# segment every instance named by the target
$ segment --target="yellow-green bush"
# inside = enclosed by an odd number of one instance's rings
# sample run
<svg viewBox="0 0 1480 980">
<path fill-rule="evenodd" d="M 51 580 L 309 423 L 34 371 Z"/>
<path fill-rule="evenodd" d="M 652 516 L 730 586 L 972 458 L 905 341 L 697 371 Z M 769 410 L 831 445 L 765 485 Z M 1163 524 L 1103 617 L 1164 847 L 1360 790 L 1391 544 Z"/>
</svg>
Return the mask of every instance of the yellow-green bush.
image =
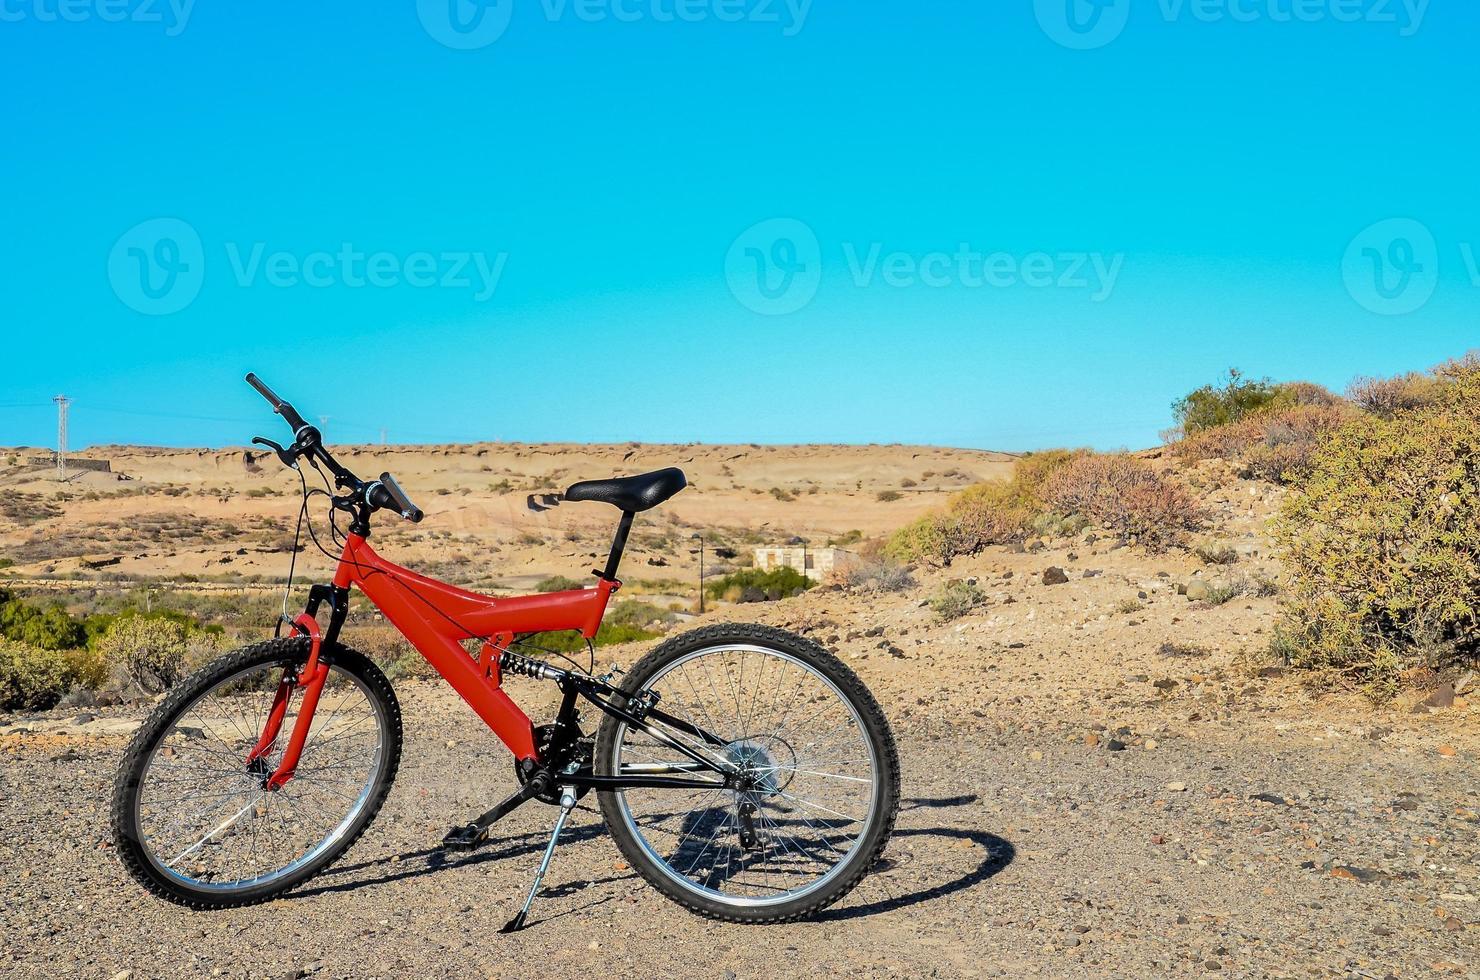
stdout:
<svg viewBox="0 0 1480 980">
<path fill-rule="evenodd" d="M 956 557 L 977 553 L 987 546 L 1021 541 L 1028 534 L 1033 522 L 1043 512 L 1042 487 L 1057 470 L 1086 455 L 1086 451 L 1050 450 L 1025 456 L 1017 463 L 1012 479 L 973 485 L 952 496 L 943 510 L 931 512 L 895 532 L 885 546 L 885 553 L 893 560 L 947 566 Z"/>
<path fill-rule="evenodd" d="M 1480 373 L 1459 371 L 1447 378 L 1425 406 L 1391 415 L 1364 414 L 1342 427 L 1313 453 L 1309 472 L 1297 480 L 1274 528 L 1291 579 L 1276 648 L 1297 666 L 1340 670 L 1363 679 L 1378 699 L 1395 692 L 1400 671 L 1409 666 L 1439 667 L 1456 658 L 1476 655 L 1480 622 Z"/>
<path fill-rule="evenodd" d="M 929 605 L 939 621 L 949 622 L 959 619 L 986 603 L 986 595 L 975 585 L 960 581 L 948 583 L 929 599 Z"/>
<path fill-rule="evenodd" d="M 187 670 L 190 650 L 190 633 L 183 624 L 169 619 L 141 616 L 125 616 L 111 624 L 98 642 L 98 649 L 106 660 L 121 667 L 130 679 L 145 692 L 158 693 L 171 687 L 184 677 Z"/>
<path fill-rule="evenodd" d="M 1190 437 L 1202 432 L 1224 428 L 1266 414 L 1301 407 L 1333 407 L 1342 400 L 1321 385 L 1303 381 L 1276 383 L 1268 379 L 1250 380 L 1236 369 L 1231 369 L 1222 385 L 1206 385 L 1191 392 L 1173 404 L 1173 414 L 1177 423 L 1176 434 Z"/>
<path fill-rule="evenodd" d="M 64 651 L 48 650 L 0 637 L 0 711 L 43 710 L 53 707 L 75 686 L 96 686 L 90 682 L 95 675 L 96 667 L 91 658 L 82 651 Z"/>
</svg>

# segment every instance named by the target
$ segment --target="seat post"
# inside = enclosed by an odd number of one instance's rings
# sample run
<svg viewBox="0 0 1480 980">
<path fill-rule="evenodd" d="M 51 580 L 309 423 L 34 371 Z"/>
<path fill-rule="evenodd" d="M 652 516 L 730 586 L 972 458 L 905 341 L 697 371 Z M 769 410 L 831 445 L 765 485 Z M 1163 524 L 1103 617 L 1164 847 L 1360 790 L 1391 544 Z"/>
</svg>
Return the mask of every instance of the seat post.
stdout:
<svg viewBox="0 0 1480 980">
<path fill-rule="evenodd" d="M 618 528 L 615 534 L 605 570 L 600 577 L 609 581 L 614 581 L 633 521 L 634 515 L 632 511 L 623 511 Z"/>
</svg>

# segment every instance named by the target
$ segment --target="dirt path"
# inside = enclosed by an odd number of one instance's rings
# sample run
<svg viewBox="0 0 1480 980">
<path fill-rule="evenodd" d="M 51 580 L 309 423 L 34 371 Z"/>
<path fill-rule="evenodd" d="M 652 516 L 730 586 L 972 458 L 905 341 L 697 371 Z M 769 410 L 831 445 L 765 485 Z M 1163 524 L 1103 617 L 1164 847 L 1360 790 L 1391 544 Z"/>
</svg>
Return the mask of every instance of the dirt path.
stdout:
<svg viewBox="0 0 1480 980">
<path fill-rule="evenodd" d="M 1188 599 L 1188 586 L 1229 576 L 1276 577 L 1261 529 L 1275 498 L 1266 486 L 1243 483 L 1209 491 L 1238 562 L 1212 569 L 1187 552 L 1153 557 L 1091 535 L 982 553 L 891 593 L 827 587 L 790 600 L 710 613 L 797 629 L 838 652 L 878 695 L 900 739 L 905 805 L 882 867 L 818 922 L 754 928 L 719 925 L 686 914 L 626 870 L 591 809 L 579 810 L 525 933 L 497 935 L 527 888 L 554 811 L 536 806 L 516 812 L 485 851 L 442 865 L 432 853 L 444 833 L 506 795 L 514 781 L 507 752 L 440 683 L 397 681 L 407 720 L 407 758 L 383 814 L 341 863 L 284 900 L 246 910 L 192 915 L 148 897 L 124 876 L 108 849 L 105 806 L 131 709 L 104 709 L 95 720 L 0 718 L 0 967 L 3 977 L 224 976 L 239 977 L 904 976 L 1480 976 L 1480 698 L 1473 688 L 1442 710 L 1414 709 L 1419 690 L 1382 709 L 1262 666 L 1279 598 L 1251 591 L 1220 604 Z M 977 583 L 981 602 L 959 618 L 942 622 L 929 603 L 950 580 Z M 542 721 L 530 683 L 514 680 L 510 689 Z M 603 648 L 600 658 L 630 664 L 641 650 Z"/>
<path fill-rule="evenodd" d="M 905 804 L 884 865 L 820 922 L 761 928 L 719 925 L 690 916 L 647 887 L 622 865 L 593 811 L 580 810 L 525 933 L 497 935 L 532 873 L 553 810 L 529 807 L 508 819 L 496 844 L 445 865 L 431 851 L 443 832 L 507 792 L 513 780 L 504 751 L 445 689 L 418 682 L 401 685 L 407 712 L 407 759 L 387 807 L 365 838 L 333 869 L 283 901 L 225 913 L 189 913 L 147 897 L 123 875 L 106 846 L 105 802 L 121 739 L 31 733 L 5 736 L 0 781 L 6 974 L 18 977 L 184 976 L 580 976 L 593 972 L 640 976 L 1137 976 L 1218 971 L 1253 976 L 1476 975 L 1477 817 L 1480 801 L 1469 765 L 1445 767 L 1401 744 L 1241 732 L 1233 724 L 1212 726 L 1202 735 L 1117 751 L 999 716 L 939 713 L 933 738 L 901 723 Z"/>
</svg>

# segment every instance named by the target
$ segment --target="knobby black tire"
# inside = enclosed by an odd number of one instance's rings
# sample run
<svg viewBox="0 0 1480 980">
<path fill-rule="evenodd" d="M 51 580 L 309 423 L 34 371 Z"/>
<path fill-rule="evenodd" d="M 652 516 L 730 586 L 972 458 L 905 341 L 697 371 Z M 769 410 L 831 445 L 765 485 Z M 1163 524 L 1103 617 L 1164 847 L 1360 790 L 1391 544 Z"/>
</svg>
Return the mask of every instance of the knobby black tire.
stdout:
<svg viewBox="0 0 1480 980">
<path fill-rule="evenodd" d="M 362 811 L 338 841 L 313 860 L 290 874 L 266 884 L 225 892 L 200 890 L 163 874 L 148 858 L 136 822 L 136 803 L 145 771 L 158 743 L 195 700 L 222 681 L 242 671 L 271 664 L 305 664 L 310 650 L 308 639 L 295 637 L 272 640 L 246 647 L 216 659 L 178 684 L 157 707 L 136 733 L 125 752 L 115 782 L 111 812 L 113 840 L 118 857 L 129 874 L 154 896 L 196 910 L 233 908 L 266 902 L 296 887 L 338 860 L 361 836 L 377 814 L 393 784 L 402 751 L 402 719 L 398 702 L 386 677 L 367 656 L 341 645 L 323 647 L 322 660 L 358 678 L 378 703 L 385 719 L 386 761 Z"/>
<path fill-rule="evenodd" d="M 899 806 L 899 769 L 897 748 L 886 718 L 868 688 L 841 660 L 813 641 L 781 629 L 755 624 L 721 624 L 702 628 L 669 639 L 644 656 L 623 678 L 621 688 L 627 695 L 636 693 L 667 665 L 695 651 L 732 644 L 750 645 L 785 652 L 819 671 L 841 690 L 857 711 L 875 751 L 878 766 L 873 793 L 876 817 L 871 827 L 843 862 L 844 869 L 824 888 L 783 903 L 761 907 L 744 906 L 681 888 L 662 870 L 635 837 L 623 816 L 618 792 L 599 792 L 600 808 L 609 831 L 625 859 L 649 884 L 688 910 L 718 920 L 737 923 L 770 924 L 805 919 L 836 903 L 858 885 L 877 861 L 892 833 Z M 599 728 L 594 755 L 595 772 L 604 775 L 617 775 L 613 757 L 620 722 L 607 715 Z"/>
</svg>

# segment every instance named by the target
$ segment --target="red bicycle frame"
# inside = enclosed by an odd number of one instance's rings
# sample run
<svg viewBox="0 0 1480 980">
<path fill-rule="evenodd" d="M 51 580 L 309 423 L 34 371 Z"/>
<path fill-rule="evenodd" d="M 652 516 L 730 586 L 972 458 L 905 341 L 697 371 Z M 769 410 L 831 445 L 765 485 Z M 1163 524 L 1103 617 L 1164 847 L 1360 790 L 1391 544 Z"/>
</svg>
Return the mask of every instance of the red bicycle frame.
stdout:
<svg viewBox="0 0 1480 980">
<path fill-rule="evenodd" d="M 618 579 L 601 575 L 595 588 L 504 598 L 478 594 L 419 574 L 381 558 L 361 534 L 348 534 L 328 597 L 332 604 L 330 631 L 332 640 L 343 622 L 349 587 L 357 585 L 382 613 L 436 669 L 521 762 L 539 762 L 532 721 L 501 687 L 501 659 L 518 634 L 575 630 L 588 640 L 596 635 L 612 593 L 621 588 Z M 323 639 L 314 614 L 323 591 L 312 593 L 309 608 L 292 625 L 312 642 L 310 656 L 301 676 L 284 675 L 258 741 L 247 760 L 250 765 L 266 755 L 276 741 L 294 689 L 302 687 L 305 695 L 282 759 L 267 781 L 272 789 L 280 788 L 294 775 L 329 668 L 318 659 Z M 472 638 L 485 638 L 478 658 L 471 657 L 461 643 Z"/>
<path fill-rule="evenodd" d="M 333 581 L 337 590 L 356 585 L 449 683 L 520 761 L 537 759 L 532 722 L 501 687 L 500 658 L 517 634 L 575 630 L 588 640 L 595 637 L 612 593 L 621 586 L 614 578 L 600 577 L 595 588 L 504 598 L 481 595 L 421 575 L 381 558 L 361 535 L 349 534 Z M 476 661 L 463 649 L 462 640 L 488 637 Z"/>
</svg>

